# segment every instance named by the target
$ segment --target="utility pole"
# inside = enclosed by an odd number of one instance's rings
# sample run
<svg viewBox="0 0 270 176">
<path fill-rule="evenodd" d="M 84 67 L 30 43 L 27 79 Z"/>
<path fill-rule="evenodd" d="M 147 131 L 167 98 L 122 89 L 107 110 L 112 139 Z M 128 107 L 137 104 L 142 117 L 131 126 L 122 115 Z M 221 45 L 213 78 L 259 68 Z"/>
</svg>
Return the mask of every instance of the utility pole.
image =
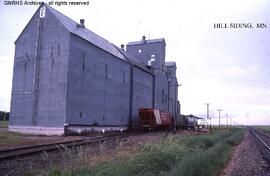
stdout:
<svg viewBox="0 0 270 176">
<path fill-rule="evenodd" d="M 227 127 L 228 130 L 228 114 L 226 114 Z"/>
<path fill-rule="evenodd" d="M 3 116 L 4 114 L 3 118 L 3 121 L 6 121 L 6 113 L 5 110 Z"/>
<path fill-rule="evenodd" d="M 211 118 L 209 118 L 209 107 L 210 103 L 206 103 L 207 109 L 207 119 L 210 119 L 210 134 L 212 132 L 211 125 Z"/>
<path fill-rule="evenodd" d="M 219 113 L 219 129 L 220 127 L 220 114 L 222 110 L 223 109 L 217 109 L 217 110 Z"/>
</svg>

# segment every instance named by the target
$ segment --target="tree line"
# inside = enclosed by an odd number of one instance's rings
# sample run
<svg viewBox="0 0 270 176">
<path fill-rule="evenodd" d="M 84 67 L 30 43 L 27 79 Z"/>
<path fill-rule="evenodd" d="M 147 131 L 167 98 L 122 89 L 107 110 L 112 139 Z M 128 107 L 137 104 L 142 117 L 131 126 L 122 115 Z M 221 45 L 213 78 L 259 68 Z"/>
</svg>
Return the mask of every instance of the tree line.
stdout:
<svg viewBox="0 0 270 176">
<path fill-rule="evenodd" d="M 3 120 L 8 121 L 9 119 L 9 112 L 0 111 L 0 121 L 5 121 Z"/>
</svg>

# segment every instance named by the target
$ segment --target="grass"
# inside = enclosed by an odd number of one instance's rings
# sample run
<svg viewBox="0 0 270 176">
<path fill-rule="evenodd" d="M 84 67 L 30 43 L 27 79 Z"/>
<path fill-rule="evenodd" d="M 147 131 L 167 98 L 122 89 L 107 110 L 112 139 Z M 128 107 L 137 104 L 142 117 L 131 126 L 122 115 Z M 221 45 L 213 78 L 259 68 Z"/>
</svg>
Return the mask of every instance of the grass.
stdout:
<svg viewBox="0 0 270 176">
<path fill-rule="evenodd" d="M 53 139 L 49 139 L 42 136 L 33 135 L 27 134 L 23 134 L 15 132 L 12 132 L 4 130 L 2 131 L 0 131 L 0 149 L 4 149 L 12 147 L 16 147 L 21 146 L 38 144 L 41 142 L 49 142 L 50 140 L 53 141 Z"/>
<path fill-rule="evenodd" d="M 8 128 L 8 121 L 0 121 L 0 128 Z"/>
<path fill-rule="evenodd" d="M 255 126 L 255 128 L 262 130 L 262 131 L 267 133 L 270 134 L 270 126 Z"/>
<path fill-rule="evenodd" d="M 26 135 L 23 135 L 18 133 L 5 131 L 6 132 L 0 132 L 0 148 L 4 146 L 11 145 L 15 145 L 22 144 L 27 142 L 26 139 L 28 140 Z"/>
<path fill-rule="evenodd" d="M 230 156 L 232 147 L 240 143 L 244 135 L 244 128 L 232 128 L 229 130 L 214 130 L 214 133 L 210 135 L 192 136 L 188 137 L 178 136 L 171 137 L 164 141 L 161 141 L 157 143 L 148 143 L 143 145 L 139 150 L 139 151 L 132 155 L 124 155 L 120 157 L 107 160 L 92 166 L 88 165 L 82 161 L 85 161 L 83 156 L 88 156 L 90 154 L 77 152 L 77 156 L 82 156 L 80 160 L 69 159 L 63 168 L 55 167 L 50 168 L 44 175 L 64 175 L 73 176 L 77 175 L 81 176 L 88 175 L 106 175 L 110 176 L 127 175 L 133 176 L 144 175 L 153 176 L 157 175 L 164 176 L 170 175 L 171 176 L 177 175 L 188 176 L 218 175 L 224 167 Z"/>
</svg>

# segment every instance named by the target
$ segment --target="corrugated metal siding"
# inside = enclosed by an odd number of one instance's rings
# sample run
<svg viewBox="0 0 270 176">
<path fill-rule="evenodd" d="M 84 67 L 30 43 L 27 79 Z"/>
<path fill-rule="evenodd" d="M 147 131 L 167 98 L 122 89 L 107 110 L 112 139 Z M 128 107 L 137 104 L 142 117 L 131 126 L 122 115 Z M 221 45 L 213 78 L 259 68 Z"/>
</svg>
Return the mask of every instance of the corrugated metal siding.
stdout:
<svg viewBox="0 0 270 176">
<path fill-rule="evenodd" d="M 116 56 L 117 57 L 122 59 L 125 60 L 124 56 L 113 46 L 110 42 L 94 33 L 88 29 L 87 28 L 79 27 L 77 26 L 81 24 L 79 24 L 61 13 L 54 9 L 49 6 L 46 6 L 60 21 L 70 32 L 84 39 L 102 49 Z"/>
<path fill-rule="evenodd" d="M 152 108 L 152 104 L 153 88 L 153 75 L 146 72 L 138 68 L 134 67 L 134 71 L 133 76 L 134 74 L 133 81 L 134 81 L 133 86 L 133 108 L 132 117 L 132 125 L 134 126 L 138 126 L 139 124 L 139 109 L 142 108 Z"/>
<path fill-rule="evenodd" d="M 38 80 L 37 89 L 36 93 L 34 93 L 34 87 L 33 82 L 34 74 L 34 68 L 36 61 L 35 55 L 38 25 L 39 11 L 37 11 L 16 42 L 16 46 L 13 84 L 11 106 L 11 125 L 57 126 L 63 126 L 65 115 L 66 77 L 67 73 L 68 47 L 69 35 L 67 31 L 57 19 L 47 10 L 46 15 L 47 16 L 40 21 L 40 32 L 39 36 L 40 44 L 40 51 L 37 57 L 39 61 L 38 66 L 38 76 L 36 73 L 36 80 Z"/>
<path fill-rule="evenodd" d="M 130 72 L 130 67 L 128 63 L 120 60 L 114 56 L 89 43 L 74 35 L 71 35 L 70 48 L 70 52 L 68 80 L 68 91 L 67 122 L 70 124 L 99 125 L 127 125 L 128 123 L 129 110 Z M 85 66 L 84 70 L 82 69 L 83 57 L 85 57 Z"/>
<path fill-rule="evenodd" d="M 64 123 L 79 125 L 101 125 L 123 126 L 128 125 L 130 113 L 131 113 L 132 124 L 135 128 L 139 123 L 139 108 L 155 108 L 164 111 L 173 111 L 172 106 L 168 109 L 168 95 L 170 90 L 170 97 L 175 101 L 173 98 L 178 95 L 173 86 L 168 91 L 168 81 L 166 73 L 159 69 L 155 70 L 155 77 L 153 71 L 149 70 L 145 67 L 145 63 L 151 54 L 156 54 L 156 60 L 155 66 L 160 67 L 164 64 L 165 56 L 165 43 L 164 39 L 151 40 L 146 46 L 127 45 L 127 54 L 101 37 L 86 29 L 77 27 L 77 23 L 60 13 L 50 7 L 46 6 L 49 10 L 46 11 L 46 16 L 42 21 L 42 28 L 39 39 L 40 45 L 39 59 L 37 92 L 34 95 L 33 84 L 35 59 L 35 51 L 37 36 L 39 11 L 37 11 L 19 37 L 16 42 L 13 83 L 12 92 L 10 125 L 41 126 L 63 127 Z M 143 52 L 139 55 L 137 46 L 141 48 Z M 35 119 L 33 116 L 33 111 L 35 111 Z M 173 80 L 177 84 L 175 76 Z M 131 89 L 131 82 L 133 86 Z"/>
</svg>

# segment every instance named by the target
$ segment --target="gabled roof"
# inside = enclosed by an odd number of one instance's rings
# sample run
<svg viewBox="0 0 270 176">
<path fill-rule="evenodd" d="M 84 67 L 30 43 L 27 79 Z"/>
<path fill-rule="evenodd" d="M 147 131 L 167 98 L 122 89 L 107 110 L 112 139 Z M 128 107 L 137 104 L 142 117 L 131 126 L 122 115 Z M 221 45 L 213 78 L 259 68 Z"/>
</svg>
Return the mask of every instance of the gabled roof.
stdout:
<svg viewBox="0 0 270 176">
<path fill-rule="evenodd" d="M 163 38 L 159 38 L 161 39 L 158 39 L 144 40 L 132 42 L 130 42 L 126 45 L 139 45 L 144 44 L 155 43 L 164 42 L 165 44 L 165 39 Z"/>
<path fill-rule="evenodd" d="M 125 60 L 125 57 L 114 47 L 112 43 L 101 37 L 96 34 L 88 29 L 84 27 L 78 27 L 81 25 L 68 17 L 59 12 L 53 8 L 47 5 L 45 5 L 56 17 L 64 26 L 67 30 L 76 35 L 95 45 L 100 48 L 112 54 L 117 57 L 122 59 Z"/>
</svg>

